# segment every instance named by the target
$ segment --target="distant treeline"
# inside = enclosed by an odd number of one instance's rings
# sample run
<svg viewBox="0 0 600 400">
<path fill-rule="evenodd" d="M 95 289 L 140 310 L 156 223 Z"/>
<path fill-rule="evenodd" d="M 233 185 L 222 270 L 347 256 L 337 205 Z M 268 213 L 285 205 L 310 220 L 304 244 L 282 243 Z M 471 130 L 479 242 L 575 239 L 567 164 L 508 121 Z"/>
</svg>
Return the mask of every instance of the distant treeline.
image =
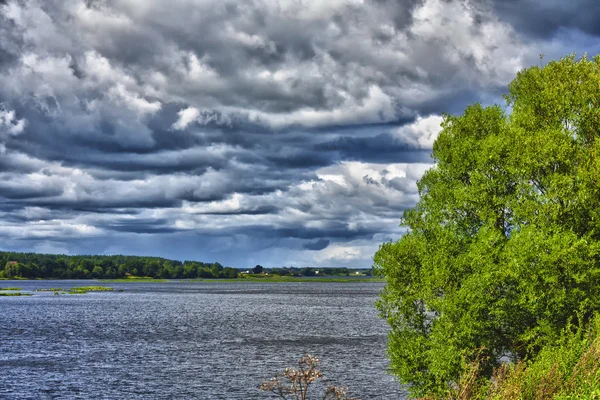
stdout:
<svg viewBox="0 0 600 400">
<path fill-rule="evenodd" d="M 64 279 L 113 279 L 124 278 L 128 276 L 139 276 L 169 279 L 218 278 L 238 278 L 238 269 L 223 266 L 217 262 L 213 263 L 207 263 L 192 261 L 180 261 L 154 257 L 129 256 L 117 255 L 110 256 L 90 255 L 72 256 L 29 253 L 0 252 L 0 278 L 26 278 L 30 279 L 41 278 Z"/>
<path fill-rule="evenodd" d="M 249 269 L 240 269 L 222 266 L 219 262 L 209 263 L 193 261 L 181 261 L 155 257 L 114 255 L 110 256 L 92 255 L 83 255 L 73 256 L 49 254 L 5 252 L 0 252 L 0 278 L 53 279 L 116 279 L 136 276 L 166 279 L 227 278 L 232 279 L 238 277 L 240 273 L 247 272 L 254 274 L 266 274 L 284 276 L 346 276 L 358 274 L 363 275 L 371 275 L 371 269 L 325 268 L 299 268 L 293 267 L 271 268 L 264 268 L 259 265 Z"/>
<path fill-rule="evenodd" d="M 259 265 L 249 271 L 252 273 L 265 273 L 273 275 L 286 276 L 302 276 L 306 277 L 315 276 L 347 276 L 359 274 L 365 276 L 371 276 L 373 270 L 369 269 L 349 269 L 344 267 L 336 268 L 313 268 L 309 267 L 303 268 L 290 267 L 272 268 L 265 268 L 261 270 Z"/>
</svg>

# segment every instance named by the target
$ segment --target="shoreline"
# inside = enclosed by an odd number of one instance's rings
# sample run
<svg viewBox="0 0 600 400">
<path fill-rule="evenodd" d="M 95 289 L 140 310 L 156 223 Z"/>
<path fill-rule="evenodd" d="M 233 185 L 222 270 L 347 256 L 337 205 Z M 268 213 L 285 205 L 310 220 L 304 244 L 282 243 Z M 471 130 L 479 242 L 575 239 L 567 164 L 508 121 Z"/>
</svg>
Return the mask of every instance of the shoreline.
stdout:
<svg viewBox="0 0 600 400">
<path fill-rule="evenodd" d="M 188 283 L 211 282 L 239 282 L 237 283 L 250 282 L 276 283 L 287 282 L 311 282 L 334 283 L 350 283 L 354 282 L 361 283 L 381 283 L 385 282 L 385 278 L 363 276 L 349 277 L 299 277 L 278 276 L 274 277 L 255 277 L 233 278 L 229 279 L 225 278 L 187 279 L 159 279 L 139 277 L 133 278 L 105 279 L 71 279 L 49 278 L 23 279 L 25 278 L 15 279 L 0 279 L 0 282 L 19 281 L 84 281 L 108 283 L 171 283 L 175 282 Z"/>
</svg>

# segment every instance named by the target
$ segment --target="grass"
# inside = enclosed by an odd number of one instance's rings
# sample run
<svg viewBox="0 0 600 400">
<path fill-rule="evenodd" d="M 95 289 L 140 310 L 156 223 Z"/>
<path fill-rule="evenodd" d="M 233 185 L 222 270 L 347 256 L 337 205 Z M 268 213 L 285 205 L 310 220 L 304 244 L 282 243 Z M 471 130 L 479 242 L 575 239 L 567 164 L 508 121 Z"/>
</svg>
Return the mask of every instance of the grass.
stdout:
<svg viewBox="0 0 600 400">
<path fill-rule="evenodd" d="M 25 296 L 31 296 L 31 294 L 24 293 L 18 292 L 0 292 L 0 297 Z"/>
<path fill-rule="evenodd" d="M 62 288 L 48 288 L 46 289 L 37 289 L 34 291 L 39 292 L 63 292 L 66 290 Z"/>
<path fill-rule="evenodd" d="M 249 281 L 260 282 L 336 282 L 340 283 L 359 282 L 384 282 L 383 279 L 375 277 L 365 277 L 361 276 L 353 277 L 328 277 L 324 276 L 306 277 L 286 276 L 268 275 L 244 274 L 240 277 L 235 279 L 229 279 L 226 281 L 240 281 L 245 282 Z"/>
<path fill-rule="evenodd" d="M 84 286 L 80 287 L 74 287 L 70 289 L 68 293 L 71 294 L 84 294 L 90 292 L 115 291 L 114 290 L 114 289 L 109 287 L 103 286 Z"/>
<path fill-rule="evenodd" d="M 346 277 L 326 277 L 322 276 L 308 277 L 285 276 L 253 274 L 242 274 L 237 278 L 205 278 L 183 279 L 177 280 L 180 282 L 339 282 L 343 283 L 352 282 L 384 282 L 382 278 L 364 276 Z M 120 279 L 110 279 L 100 280 L 101 282 L 110 283 L 145 282 L 152 282 L 154 283 L 169 282 L 165 279 L 156 279 L 149 277 L 131 277 Z"/>
<path fill-rule="evenodd" d="M 495 370 L 491 379 L 485 379 L 479 376 L 479 365 L 476 361 L 467 367 L 457 386 L 442 398 L 466 400 L 544 400 L 548 399 L 567 400 L 581 399 L 585 400 L 600 399 L 600 315 L 597 315 L 587 328 L 568 327 L 564 331 L 560 340 L 543 348 L 533 359 L 510 364 L 504 364 Z M 423 399 L 431 400 L 440 397 L 428 396 Z"/>
<path fill-rule="evenodd" d="M 182 282 L 273 282 L 337 282 L 341 283 L 358 282 L 384 282 L 384 279 L 370 276 L 354 275 L 347 277 L 329 277 L 325 276 L 305 277 L 269 275 L 251 274 L 240 274 L 238 278 L 199 278 L 178 280 Z M 146 283 L 164 283 L 170 281 L 166 279 L 158 279 L 150 277 L 128 276 L 126 278 L 108 279 L 99 279 L 98 281 L 102 283 L 129 283 L 133 282 Z M 37 291 L 55 291 L 52 289 L 45 289 Z M 10 278 L 13 280 L 21 278 Z M 10 290 L 8 289 L 0 289 L 1 290 Z M 21 290 L 17 288 L 13 290 Z"/>
<path fill-rule="evenodd" d="M 151 282 L 156 283 L 167 282 L 167 280 L 165 279 L 157 279 L 150 277 L 128 276 L 127 278 L 111 279 L 105 279 L 99 280 L 100 282 L 115 283 L 141 282 Z"/>
<path fill-rule="evenodd" d="M 5 288 L 0 288 L 0 291 L 18 291 L 22 290 L 21 288 L 17 287 L 7 287 Z"/>
</svg>

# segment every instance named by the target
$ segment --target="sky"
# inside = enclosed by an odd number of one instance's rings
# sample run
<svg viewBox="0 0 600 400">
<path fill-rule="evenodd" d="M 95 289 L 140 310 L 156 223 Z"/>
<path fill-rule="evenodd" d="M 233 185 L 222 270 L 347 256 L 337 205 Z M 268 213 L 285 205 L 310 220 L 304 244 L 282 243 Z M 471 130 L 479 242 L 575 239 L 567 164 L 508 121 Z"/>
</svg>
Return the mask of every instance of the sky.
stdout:
<svg viewBox="0 0 600 400">
<path fill-rule="evenodd" d="M 595 55 L 600 51 L 600 9 L 595 0 L 570 1 L 556 0 L 370 0 L 0 0 L 0 250 L 73 254 L 131 254 L 220 263 L 239 268 L 255 266 L 337 267 L 368 268 L 380 243 L 401 237 L 400 217 L 418 201 L 416 182 L 434 164 L 430 154 L 444 113 L 459 114 L 472 102 L 505 104 L 502 95 L 519 70 L 573 53 Z"/>
</svg>

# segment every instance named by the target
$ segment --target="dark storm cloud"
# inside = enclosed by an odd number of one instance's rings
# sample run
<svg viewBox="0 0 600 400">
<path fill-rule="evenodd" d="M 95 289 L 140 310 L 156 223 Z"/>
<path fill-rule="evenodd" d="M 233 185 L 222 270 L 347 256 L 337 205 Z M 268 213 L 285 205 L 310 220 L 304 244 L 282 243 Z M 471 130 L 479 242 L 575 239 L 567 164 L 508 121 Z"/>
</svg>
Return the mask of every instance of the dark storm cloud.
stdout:
<svg viewBox="0 0 600 400">
<path fill-rule="evenodd" d="M 352 265 L 355 259 L 368 266 L 377 241 L 400 235 L 398 221 L 403 211 L 417 201 L 416 181 L 431 164 L 430 153 L 444 112 L 457 114 L 475 100 L 487 104 L 499 101 L 506 85 L 519 69 L 536 62 L 545 45 L 553 54 L 570 43 L 556 43 L 556 32 L 570 31 L 597 36 L 595 5 L 590 2 L 520 2 L 444 0 L 309 1 L 305 2 L 262 0 L 239 2 L 208 0 L 190 2 L 114 0 L 0 0 L 0 237 L 10 248 L 45 251 L 145 253 L 200 259 L 208 256 L 234 263 L 274 263 Z"/>
<path fill-rule="evenodd" d="M 13 21 L 0 14 L 0 71 L 1 71 L 13 65 L 18 61 L 20 54 L 20 49 L 23 45 L 23 41 L 20 36 L 18 30 Z M 5 5 L 8 0 L 1 0 L 0 5 Z"/>
<path fill-rule="evenodd" d="M 343 240 L 362 238 L 369 238 L 379 231 L 374 228 L 374 229 L 363 228 L 355 230 L 348 229 L 347 225 L 343 223 L 334 223 L 329 223 L 327 227 L 319 228 L 279 229 L 274 231 L 281 237 L 289 237 L 301 239 L 307 239 L 312 240 L 320 238 L 327 237 L 334 239 Z"/>
<path fill-rule="evenodd" d="M 28 187 L 8 185 L 4 184 L 0 184 L 0 192 L 3 198 L 11 200 L 40 199 L 41 198 L 54 196 L 58 196 L 62 194 L 62 189 L 53 187 Z"/>
<path fill-rule="evenodd" d="M 278 207 L 271 205 L 264 205 L 262 206 L 256 206 L 248 208 L 243 209 L 239 209 L 227 211 L 228 210 L 217 211 L 213 211 L 199 212 L 199 214 L 212 215 L 257 215 L 274 214 L 279 211 Z"/>
<path fill-rule="evenodd" d="M 173 233 L 179 231 L 178 229 L 169 226 L 169 220 L 157 218 L 152 219 L 146 218 L 116 218 L 116 219 L 104 225 L 99 225 L 104 229 L 119 232 L 124 232 L 142 234 L 156 234 Z"/>
<path fill-rule="evenodd" d="M 274 151 L 273 154 L 269 154 L 266 158 L 271 165 L 276 168 L 315 168 L 330 165 L 332 161 L 332 155 L 317 149 L 280 148 L 279 151 Z"/>
<path fill-rule="evenodd" d="M 362 137 L 358 138 L 345 136 L 339 137 L 334 140 L 319 145 L 318 148 L 340 152 L 342 159 L 357 160 L 362 160 L 372 162 L 397 163 L 431 162 L 430 149 L 421 149 L 411 144 L 405 142 L 389 133 L 385 133 L 372 137 Z"/>
<path fill-rule="evenodd" d="M 549 0 L 544 1 L 528 0 L 489 0 L 498 16 L 502 19 L 507 21 L 513 25 L 517 31 L 539 38 L 552 38 L 562 30 L 575 29 L 589 35 L 600 36 L 600 26 L 597 22 L 600 18 L 600 9 L 596 0 L 577 0 L 571 1 Z"/>
<path fill-rule="evenodd" d="M 322 250 L 326 248 L 330 243 L 330 241 L 326 239 L 318 239 L 317 241 L 313 242 L 305 243 L 303 246 L 304 249 L 315 251 Z"/>
</svg>

